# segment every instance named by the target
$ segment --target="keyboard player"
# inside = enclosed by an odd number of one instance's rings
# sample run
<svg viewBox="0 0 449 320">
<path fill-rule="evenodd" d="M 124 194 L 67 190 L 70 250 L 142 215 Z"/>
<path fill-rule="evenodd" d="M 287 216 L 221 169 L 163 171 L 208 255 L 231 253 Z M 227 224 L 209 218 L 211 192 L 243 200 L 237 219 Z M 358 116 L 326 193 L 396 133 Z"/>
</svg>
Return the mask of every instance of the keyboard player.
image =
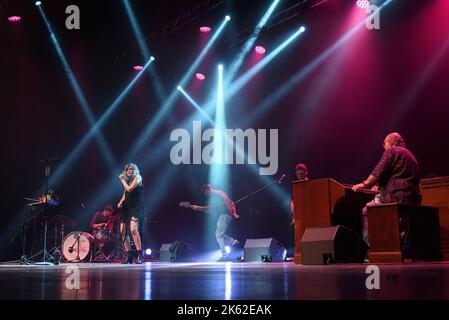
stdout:
<svg viewBox="0 0 449 320">
<path fill-rule="evenodd" d="M 394 132 L 387 135 L 383 144 L 384 152 L 381 158 L 368 178 L 361 183 L 354 185 L 352 189 L 356 191 L 364 189 L 368 189 L 377 185 L 379 186 L 380 193 L 377 199 L 377 203 L 389 203 L 393 202 L 403 204 L 410 204 L 421 205 L 421 198 L 419 186 L 419 168 L 418 163 L 415 157 L 405 146 L 405 142 L 399 133 Z M 367 206 L 362 211 L 362 230 L 365 242 L 369 245 L 368 234 L 368 225 Z"/>
</svg>

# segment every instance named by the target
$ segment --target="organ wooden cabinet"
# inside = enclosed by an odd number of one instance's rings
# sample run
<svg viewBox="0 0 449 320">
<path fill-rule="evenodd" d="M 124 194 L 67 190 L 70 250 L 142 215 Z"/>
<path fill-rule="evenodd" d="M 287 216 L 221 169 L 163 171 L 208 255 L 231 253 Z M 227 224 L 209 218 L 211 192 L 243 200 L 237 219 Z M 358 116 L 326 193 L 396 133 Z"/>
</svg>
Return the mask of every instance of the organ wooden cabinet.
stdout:
<svg viewBox="0 0 449 320">
<path fill-rule="evenodd" d="M 440 236 L 441 249 L 442 251 L 444 260 L 449 260 L 449 176 L 445 177 L 441 177 L 422 180 L 420 185 L 422 197 L 422 204 L 425 205 L 439 208 Z"/>
<path fill-rule="evenodd" d="M 301 264 L 301 240 L 306 228 L 313 227 L 326 227 L 338 225 L 343 225 L 353 230 L 361 236 L 361 211 L 367 202 L 371 201 L 374 197 L 375 193 L 370 191 L 364 191 L 356 192 L 352 191 L 351 186 L 340 183 L 330 178 L 325 178 L 321 179 L 300 181 L 294 181 L 292 187 L 294 210 L 295 232 L 295 253 L 294 260 L 296 264 Z"/>
</svg>

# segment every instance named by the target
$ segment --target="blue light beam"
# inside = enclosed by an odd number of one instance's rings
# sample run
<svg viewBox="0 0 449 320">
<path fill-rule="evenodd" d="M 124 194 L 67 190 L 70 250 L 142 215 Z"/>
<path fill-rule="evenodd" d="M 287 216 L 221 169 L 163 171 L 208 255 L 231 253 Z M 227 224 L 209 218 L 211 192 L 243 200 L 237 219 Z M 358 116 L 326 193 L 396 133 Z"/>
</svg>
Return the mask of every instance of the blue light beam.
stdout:
<svg viewBox="0 0 449 320">
<path fill-rule="evenodd" d="M 38 9 L 45 23 L 56 51 L 71 85 L 77 99 L 90 126 L 94 126 L 96 121 L 89 105 L 86 98 L 81 89 L 69 63 L 68 62 L 56 36 L 43 10 L 42 6 L 38 5 Z M 104 158 L 110 169 L 114 168 L 116 164 L 114 157 L 102 133 L 98 131 L 95 137 L 104 157 Z"/>
<path fill-rule="evenodd" d="M 204 116 L 208 122 L 212 125 L 214 125 L 214 122 L 208 114 L 204 112 L 204 111 L 190 96 L 181 86 L 178 86 L 178 89 L 186 98 L 197 110 L 200 114 Z"/>
<path fill-rule="evenodd" d="M 187 71 L 181 79 L 176 87 L 167 99 L 165 103 L 161 106 L 157 112 L 143 131 L 132 148 L 129 153 L 129 158 L 134 158 L 137 154 L 151 138 L 158 128 L 162 123 L 169 111 L 176 101 L 178 97 L 179 93 L 178 86 L 185 87 L 187 81 L 191 78 L 193 74 L 197 69 L 202 61 L 215 43 L 227 24 L 229 20 L 228 19 L 224 19 L 220 26 L 206 45 L 200 54 Z"/>
</svg>

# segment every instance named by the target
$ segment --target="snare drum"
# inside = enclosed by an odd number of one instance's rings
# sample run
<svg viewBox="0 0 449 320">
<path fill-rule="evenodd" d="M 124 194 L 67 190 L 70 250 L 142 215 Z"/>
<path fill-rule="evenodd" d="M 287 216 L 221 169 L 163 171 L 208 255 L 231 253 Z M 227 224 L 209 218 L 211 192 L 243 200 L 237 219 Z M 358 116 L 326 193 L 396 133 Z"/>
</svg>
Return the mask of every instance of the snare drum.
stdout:
<svg viewBox="0 0 449 320">
<path fill-rule="evenodd" d="M 106 228 L 101 228 L 93 230 L 93 233 L 94 241 L 98 243 L 103 243 L 111 241 L 112 236 L 108 229 Z"/>
<path fill-rule="evenodd" d="M 62 245 L 62 253 L 67 262 L 80 262 L 85 260 L 89 255 L 93 249 L 93 245 L 94 239 L 92 235 L 88 233 L 79 231 L 69 233 L 64 239 Z"/>
</svg>

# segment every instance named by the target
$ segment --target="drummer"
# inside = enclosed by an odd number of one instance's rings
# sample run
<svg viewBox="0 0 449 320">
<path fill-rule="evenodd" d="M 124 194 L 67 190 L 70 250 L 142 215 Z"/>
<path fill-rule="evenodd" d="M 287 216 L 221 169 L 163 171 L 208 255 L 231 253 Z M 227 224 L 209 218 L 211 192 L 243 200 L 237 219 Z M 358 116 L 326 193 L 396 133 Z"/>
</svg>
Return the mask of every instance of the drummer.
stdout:
<svg viewBox="0 0 449 320">
<path fill-rule="evenodd" d="M 110 205 L 106 205 L 103 210 L 103 211 L 96 212 L 91 221 L 91 226 L 93 230 L 99 230 L 97 229 L 108 228 L 110 232 L 111 230 L 112 232 L 113 225 L 113 221 L 112 217 L 113 213 L 113 207 Z"/>
</svg>

